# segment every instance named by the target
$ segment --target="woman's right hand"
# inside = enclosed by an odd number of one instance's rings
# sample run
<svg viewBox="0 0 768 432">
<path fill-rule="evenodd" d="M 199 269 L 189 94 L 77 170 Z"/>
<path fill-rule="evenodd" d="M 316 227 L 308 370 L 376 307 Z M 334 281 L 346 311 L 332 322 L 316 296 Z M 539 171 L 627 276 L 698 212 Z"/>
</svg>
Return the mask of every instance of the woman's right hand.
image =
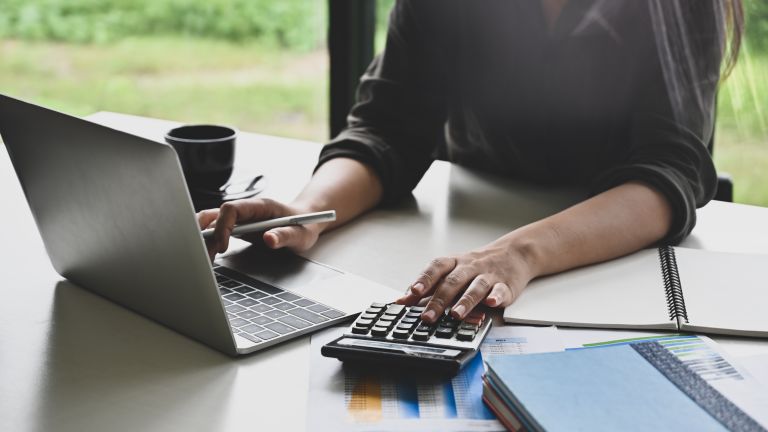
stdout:
<svg viewBox="0 0 768 432">
<path fill-rule="evenodd" d="M 311 212 L 311 210 L 284 204 L 270 199 L 256 198 L 233 201 L 225 203 L 218 209 L 203 210 L 196 215 L 200 229 L 215 228 L 213 236 L 205 242 L 212 261 L 216 254 L 225 252 L 228 248 L 232 230 L 236 224 L 248 223 Z M 263 233 L 256 233 L 257 239 L 244 237 L 245 240 L 262 240 L 266 246 L 273 249 L 286 248 L 296 252 L 301 252 L 307 250 L 315 244 L 325 224 L 308 224 L 310 225 L 280 227 L 271 229 Z"/>
</svg>

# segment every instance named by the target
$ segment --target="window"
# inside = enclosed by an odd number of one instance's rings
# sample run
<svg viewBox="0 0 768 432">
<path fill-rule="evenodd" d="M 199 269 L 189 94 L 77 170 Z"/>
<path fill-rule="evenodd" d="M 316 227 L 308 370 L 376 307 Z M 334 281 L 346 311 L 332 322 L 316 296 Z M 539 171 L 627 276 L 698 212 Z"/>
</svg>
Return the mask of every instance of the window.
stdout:
<svg viewBox="0 0 768 432">
<path fill-rule="evenodd" d="M 0 13 L 0 79 L 5 93 L 76 115 L 84 115 L 104 110 L 170 119 L 188 123 L 209 122 L 233 125 L 243 130 L 321 141 L 328 137 L 328 63 L 326 47 L 327 6 L 325 2 L 297 0 L 136 0 L 129 2 L 117 0 L 4 0 Z"/>
</svg>

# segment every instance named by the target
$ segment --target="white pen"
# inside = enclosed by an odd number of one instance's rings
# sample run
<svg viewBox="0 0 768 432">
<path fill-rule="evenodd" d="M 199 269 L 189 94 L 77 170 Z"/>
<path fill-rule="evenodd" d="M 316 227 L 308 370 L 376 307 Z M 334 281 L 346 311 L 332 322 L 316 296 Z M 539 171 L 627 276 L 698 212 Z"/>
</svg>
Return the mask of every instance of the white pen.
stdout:
<svg viewBox="0 0 768 432">
<path fill-rule="evenodd" d="M 231 235 L 239 235 L 254 232 L 263 232 L 275 227 L 302 225 L 335 221 L 336 217 L 336 210 L 329 210 L 320 212 L 295 215 L 235 226 L 232 231 Z M 210 228 L 201 231 L 204 238 L 209 238 L 213 235 L 214 229 Z"/>
</svg>

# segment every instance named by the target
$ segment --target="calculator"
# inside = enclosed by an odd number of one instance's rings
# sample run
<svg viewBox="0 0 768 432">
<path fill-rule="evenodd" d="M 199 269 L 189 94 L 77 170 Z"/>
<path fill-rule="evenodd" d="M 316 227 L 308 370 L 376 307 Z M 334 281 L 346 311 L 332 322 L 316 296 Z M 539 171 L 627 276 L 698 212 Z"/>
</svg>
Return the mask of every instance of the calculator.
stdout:
<svg viewBox="0 0 768 432">
<path fill-rule="evenodd" d="M 492 320 L 482 311 L 478 310 L 473 311 L 462 320 L 456 319 L 449 314 L 449 309 L 433 324 L 422 323 L 420 316 L 425 308 L 420 306 L 407 306 L 390 303 L 373 303 L 358 317 L 342 336 L 322 347 L 321 352 L 323 356 L 336 358 L 345 362 L 361 364 L 368 363 L 380 366 L 402 366 L 404 371 L 415 371 L 454 375 L 477 354 L 481 343 L 490 329 Z"/>
</svg>

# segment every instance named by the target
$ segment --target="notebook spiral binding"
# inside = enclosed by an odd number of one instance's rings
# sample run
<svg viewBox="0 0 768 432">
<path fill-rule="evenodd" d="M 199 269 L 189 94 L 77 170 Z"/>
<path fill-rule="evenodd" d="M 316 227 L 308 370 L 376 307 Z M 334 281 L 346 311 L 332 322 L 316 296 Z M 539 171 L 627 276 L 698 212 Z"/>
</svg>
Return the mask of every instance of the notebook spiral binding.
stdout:
<svg viewBox="0 0 768 432">
<path fill-rule="evenodd" d="M 685 302 L 677 266 L 674 249 L 672 246 L 663 246 L 658 249 L 666 296 L 670 320 L 684 320 L 685 323 L 689 323 L 687 314 Z"/>
</svg>

